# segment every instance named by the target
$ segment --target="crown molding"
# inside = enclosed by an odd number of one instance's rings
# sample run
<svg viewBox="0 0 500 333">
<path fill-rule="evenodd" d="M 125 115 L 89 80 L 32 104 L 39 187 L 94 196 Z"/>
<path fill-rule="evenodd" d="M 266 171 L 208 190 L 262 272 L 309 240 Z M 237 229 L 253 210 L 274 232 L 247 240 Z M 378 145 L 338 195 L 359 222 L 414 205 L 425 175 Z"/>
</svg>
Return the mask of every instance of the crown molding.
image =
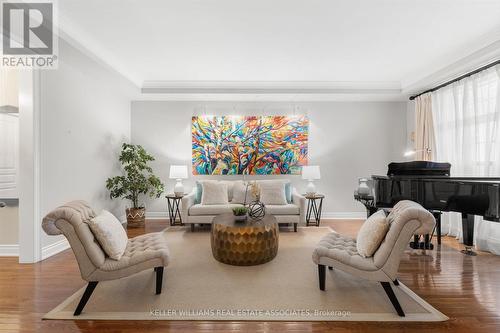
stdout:
<svg viewBox="0 0 500 333">
<path fill-rule="evenodd" d="M 140 100 L 175 101 L 297 101 L 403 101 L 406 97 L 401 95 L 400 83 L 391 81 L 370 82 L 330 81 L 146 81 L 142 86 Z"/>
<path fill-rule="evenodd" d="M 310 93 L 292 94 L 239 94 L 235 93 L 203 94 L 188 94 L 142 94 L 133 99 L 135 101 L 170 101 L 175 102 L 194 101 L 198 102 L 221 101 L 248 102 L 331 102 L 335 101 L 342 102 L 406 102 L 408 97 L 400 93 L 394 94 L 362 94 L 358 93 L 342 94 L 338 93 L 334 94 L 314 94 Z"/>
<path fill-rule="evenodd" d="M 141 90 L 142 94 L 137 100 L 164 101 L 263 101 L 269 102 L 274 101 L 403 101 L 407 98 L 401 94 L 401 87 L 399 82 L 390 81 L 368 82 L 333 81 L 145 81 Z"/>
<path fill-rule="evenodd" d="M 401 86 L 399 82 L 389 81 L 372 82 L 312 81 L 145 81 L 140 92 L 148 94 L 401 94 Z"/>
<path fill-rule="evenodd" d="M 139 73 L 133 73 L 129 67 L 83 30 L 76 26 L 59 11 L 58 31 L 61 38 L 96 61 L 119 74 L 140 89 L 133 100 L 203 101 L 233 100 L 238 101 L 258 100 L 267 101 L 404 101 L 411 95 L 433 87 L 500 58 L 500 29 L 476 39 L 472 42 L 464 44 L 462 48 L 454 50 L 431 64 L 422 69 L 405 76 L 401 81 L 360 82 L 338 81 L 215 81 L 142 81 Z"/>
<path fill-rule="evenodd" d="M 500 30 L 485 36 L 466 48 L 464 48 L 460 51 L 454 53 L 461 57 L 448 58 L 448 60 L 435 63 L 426 74 L 418 76 L 417 75 L 411 76 L 401 82 L 402 89 L 402 93 L 406 95 L 410 95 L 421 92 L 453 79 L 459 76 L 500 59 Z"/>
<path fill-rule="evenodd" d="M 70 22 L 63 14 L 60 10 L 56 29 L 58 37 L 62 39 L 75 48 L 91 58 L 93 60 L 118 74 L 138 88 L 140 88 L 142 82 L 141 81 L 136 73 L 131 73 L 129 67 L 127 66 L 109 52 L 105 48 L 100 46 L 93 38 Z"/>
</svg>

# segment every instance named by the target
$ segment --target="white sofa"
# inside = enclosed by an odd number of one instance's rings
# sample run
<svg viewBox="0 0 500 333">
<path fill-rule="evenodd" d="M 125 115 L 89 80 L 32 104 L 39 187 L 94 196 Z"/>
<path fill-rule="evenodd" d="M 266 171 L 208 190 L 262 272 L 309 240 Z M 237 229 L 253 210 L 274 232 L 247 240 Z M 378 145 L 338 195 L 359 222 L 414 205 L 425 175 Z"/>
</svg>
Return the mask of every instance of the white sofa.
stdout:
<svg viewBox="0 0 500 333">
<path fill-rule="evenodd" d="M 196 224 L 211 224 L 214 217 L 220 214 L 231 212 L 233 207 L 242 207 L 243 205 L 239 203 L 231 203 L 232 198 L 231 181 L 225 181 L 228 185 L 228 193 L 229 203 L 220 205 L 205 205 L 196 202 L 197 192 L 197 186 L 187 195 L 182 198 L 181 205 L 181 216 L 183 223 L 191 225 L 191 229 L 193 232 Z M 275 216 L 279 224 L 289 224 L 294 226 L 294 230 L 296 233 L 298 224 L 305 225 L 306 203 L 305 197 L 299 194 L 295 188 L 291 187 L 291 202 L 284 205 L 265 205 L 265 214 L 271 214 Z"/>
</svg>

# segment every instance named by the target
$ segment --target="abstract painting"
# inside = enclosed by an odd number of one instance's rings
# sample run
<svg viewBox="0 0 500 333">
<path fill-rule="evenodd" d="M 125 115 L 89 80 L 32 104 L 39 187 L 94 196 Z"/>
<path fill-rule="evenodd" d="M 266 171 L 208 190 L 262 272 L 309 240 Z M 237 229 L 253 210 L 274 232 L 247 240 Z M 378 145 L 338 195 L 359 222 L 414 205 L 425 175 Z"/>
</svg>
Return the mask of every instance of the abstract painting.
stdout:
<svg viewBox="0 0 500 333">
<path fill-rule="evenodd" d="M 257 175 L 280 174 L 300 174 L 300 167 L 307 164 L 308 148 L 308 117 L 302 116 L 192 116 L 192 162 L 194 175 L 237 175 L 246 174 Z"/>
</svg>

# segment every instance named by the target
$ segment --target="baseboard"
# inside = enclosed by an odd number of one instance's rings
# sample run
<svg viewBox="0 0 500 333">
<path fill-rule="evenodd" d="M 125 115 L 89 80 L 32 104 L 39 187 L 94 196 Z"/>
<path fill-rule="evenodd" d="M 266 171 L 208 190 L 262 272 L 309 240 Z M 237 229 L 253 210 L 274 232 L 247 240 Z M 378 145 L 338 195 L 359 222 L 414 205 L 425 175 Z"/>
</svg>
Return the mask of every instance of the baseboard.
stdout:
<svg viewBox="0 0 500 333">
<path fill-rule="evenodd" d="M 69 242 L 68 242 L 66 238 L 64 238 L 52 244 L 43 247 L 42 250 L 42 260 L 46 259 L 63 251 L 69 248 L 70 248 Z"/>
<path fill-rule="evenodd" d="M 366 212 L 323 212 L 321 216 L 322 218 L 329 219 L 366 219 Z M 165 219 L 169 218 L 169 216 L 167 212 L 146 212 L 146 218 L 149 219 Z"/>
<path fill-rule="evenodd" d="M 168 219 L 169 217 L 169 213 L 165 212 L 150 212 L 146 211 L 146 219 Z"/>
<path fill-rule="evenodd" d="M 127 219 L 125 214 L 124 214 L 118 218 L 122 225 L 127 223 Z"/>
<path fill-rule="evenodd" d="M 18 257 L 19 255 L 19 245 L 17 244 L 10 244 L 8 245 L 0 245 L 0 257 Z"/>
<path fill-rule="evenodd" d="M 65 239 L 60 240 L 55 243 L 46 246 L 42 248 L 42 260 L 46 259 L 67 249 L 70 248 L 69 242 Z M 11 256 L 18 257 L 19 255 L 19 244 L 12 244 L 10 245 L 0 245 L 0 257 L 7 257 Z"/>
<path fill-rule="evenodd" d="M 327 219 L 366 219 L 367 215 L 366 216 L 366 212 L 325 212 L 321 214 L 321 217 Z"/>
</svg>

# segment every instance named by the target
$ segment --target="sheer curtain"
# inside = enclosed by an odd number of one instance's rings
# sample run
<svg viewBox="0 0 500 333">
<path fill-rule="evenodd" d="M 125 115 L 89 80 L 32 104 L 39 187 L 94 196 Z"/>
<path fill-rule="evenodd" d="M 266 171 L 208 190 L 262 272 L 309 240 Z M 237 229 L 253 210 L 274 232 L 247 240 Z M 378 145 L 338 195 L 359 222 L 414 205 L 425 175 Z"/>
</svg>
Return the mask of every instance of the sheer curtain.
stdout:
<svg viewBox="0 0 500 333">
<path fill-rule="evenodd" d="M 432 106 L 435 130 L 436 148 L 435 157 L 437 161 L 450 162 L 452 166 L 451 170 L 452 176 L 483 176 L 500 177 L 500 65 L 499 65 L 440 89 L 432 94 Z M 475 246 L 479 250 L 500 254 L 500 223 L 490 222 L 476 216 L 475 231 Z M 445 213 L 442 219 L 442 228 L 443 233 L 462 238 L 461 218 L 460 214 L 452 213 Z"/>
</svg>

